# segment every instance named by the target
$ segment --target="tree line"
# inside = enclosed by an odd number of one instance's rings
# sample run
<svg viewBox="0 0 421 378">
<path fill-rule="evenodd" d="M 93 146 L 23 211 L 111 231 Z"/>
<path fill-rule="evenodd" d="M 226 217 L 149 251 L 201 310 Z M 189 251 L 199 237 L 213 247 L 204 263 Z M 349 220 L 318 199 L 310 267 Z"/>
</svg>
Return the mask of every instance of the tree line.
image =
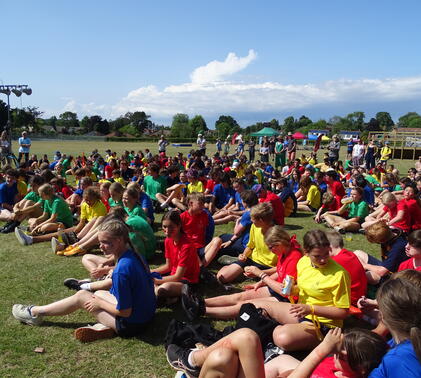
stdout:
<svg viewBox="0 0 421 378">
<path fill-rule="evenodd" d="M 64 112 L 57 117 L 43 118 L 43 112 L 36 107 L 11 108 L 12 128 L 16 131 L 29 127 L 35 132 L 42 133 L 83 134 L 94 132 L 104 135 L 114 132 L 116 136 L 130 135 L 138 137 L 157 133 L 168 130 L 173 138 L 195 138 L 199 132 L 205 133 L 209 132 L 209 128 L 203 116 L 197 115 L 191 118 L 187 114 L 179 113 L 174 115 L 170 126 L 158 125 L 150 120 L 151 116 L 142 111 L 129 112 L 114 119 L 107 120 L 98 115 L 86 116 L 79 120 L 77 113 L 69 111 Z M 334 116 L 327 120 L 321 119 L 315 121 L 304 115 L 298 118 L 290 116 L 281 121 L 274 119 L 268 122 L 259 122 L 242 128 L 237 121 L 230 115 L 222 115 L 215 121 L 213 136 L 223 138 L 236 133 L 248 135 L 265 127 L 270 127 L 285 133 L 299 131 L 306 134 L 311 129 L 323 130 L 327 129 L 332 133 L 337 133 L 342 130 L 350 130 L 363 132 L 374 131 L 390 131 L 394 126 L 406 128 L 421 128 L 421 115 L 415 112 L 409 112 L 399 118 L 396 125 L 388 112 L 379 112 L 372 118 L 366 122 L 365 112 L 357 111 L 344 116 Z M 0 128 L 4 129 L 7 122 L 7 105 L 0 99 Z"/>
</svg>

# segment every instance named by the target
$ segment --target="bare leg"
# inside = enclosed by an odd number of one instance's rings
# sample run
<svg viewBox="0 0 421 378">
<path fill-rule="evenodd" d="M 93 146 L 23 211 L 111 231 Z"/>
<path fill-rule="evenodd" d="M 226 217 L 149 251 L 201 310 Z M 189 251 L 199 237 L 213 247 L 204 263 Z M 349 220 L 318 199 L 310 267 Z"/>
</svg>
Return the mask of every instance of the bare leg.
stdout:
<svg viewBox="0 0 421 378">
<path fill-rule="evenodd" d="M 234 215 L 228 215 L 225 217 L 217 219 L 214 221 L 215 225 L 227 224 L 227 223 L 231 222 L 235 222 L 238 218 L 238 216 Z"/>
<path fill-rule="evenodd" d="M 184 283 L 178 282 L 167 282 L 155 287 L 155 292 L 156 296 L 165 297 L 180 297 L 181 295 L 181 291 L 183 284 Z"/>
<path fill-rule="evenodd" d="M 210 243 L 205 247 L 205 254 L 202 260 L 202 262 L 203 266 L 207 266 L 214 259 L 221 247 L 222 241 L 222 239 L 218 237 L 214 237 Z"/>
<path fill-rule="evenodd" d="M 207 357 L 201 369 L 199 377 L 206 378 L 218 378 L 222 377 L 227 378 L 238 378 L 238 371 L 239 359 L 237 353 L 233 350 L 229 348 L 221 347 L 217 349 L 210 352 Z"/>
<path fill-rule="evenodd" d="M 238 304 L 240 302 L 246 301 L 259 298 L 263 298 L 270 297 L 269 291 L 267 287 L 262 287 L 256 290 L 247 290 L 243 292 L 229 295 L 224 295 L 206 299 L 205 303 L 207 307 L 211 307 L 230 306 Z"/>
<path fill-rule="evenodd" d="M 265 369 L 265 374 L 266 378 L 270 378 L 287 377 L 301 362 L 290 355 L 284 354 L 279 356 L 268 362 L 264 365 Z"/>
<path fill-rule="evenodd" d="M 228 283 L 233 281 L 239 276 L 243 273 L 243 268 L 242 268 L 237 264 L 231 264 L 227 266 L 225 266 L 218 271 L 217 275 L 217 279 L 222 283 Z"/>
<path fill-rule="evenodd" d="M 82 257 L 82 264 L 90 273 L 101 264 L 103 264 L 107 261 L 106 257 L 91 254 L 87 254 Z"/>
<path fill-rule="evenodd" d="M 339 223 L 345 220 L 345 219 L 339 216 L 330 214 L 325 214 L 322 216 L 326 221 L 326 222 L 329 226 L 333 228 L 334 227 Z"/>
<path fill-rule="evenodd" d="M 1 211 L 0 209 L 0 221 L 2 221 L 6 222 L 12 220 L 13 213 L 6 209 L 2 209 Z"/>
<path fill-rule="evenodd" d="M 49 241 L 53 238 L 51 237 L 58 237 L 58 233 L 57 232 L 53 232 L 45 235 L 33 236 L 33 243 L 35 243 Z M 75 227 L 71 227 L 61 231 L 66 232 L 74 231 Z"/>
<path fill-rule="evenodd" d="M 314 325 L 310 322 L 301 322 L 303 323 L 291 324 L 287 324 L 280 326 L 276 327 L 273 333 L 273 338 L 276 345 L 287 351 L 310 350 L 317 346 L 320 342 L 317 337 Z"/>
</svg>

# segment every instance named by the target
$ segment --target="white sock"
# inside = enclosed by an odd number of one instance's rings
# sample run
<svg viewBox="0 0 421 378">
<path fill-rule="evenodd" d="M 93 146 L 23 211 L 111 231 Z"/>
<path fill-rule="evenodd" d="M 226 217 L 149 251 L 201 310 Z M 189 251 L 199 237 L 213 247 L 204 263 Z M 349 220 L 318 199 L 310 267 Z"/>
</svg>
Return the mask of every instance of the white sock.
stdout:
<svg viewBox="0 0 421 378">
<path fill-rule="evenodd" d="M 196 349 L 192 349 L 188 356 L 188 362 L 190 366 L 194 368 L 194 367 L 198 366 L 193 362 L 193 353 L 194 353 Z"/>
<path fill-rule="evenodd" d="M 85 283 L 81 285 L 80 286 L 80 287 L 82 290 L 91 291 L 91 283 Z"/>
</svg>

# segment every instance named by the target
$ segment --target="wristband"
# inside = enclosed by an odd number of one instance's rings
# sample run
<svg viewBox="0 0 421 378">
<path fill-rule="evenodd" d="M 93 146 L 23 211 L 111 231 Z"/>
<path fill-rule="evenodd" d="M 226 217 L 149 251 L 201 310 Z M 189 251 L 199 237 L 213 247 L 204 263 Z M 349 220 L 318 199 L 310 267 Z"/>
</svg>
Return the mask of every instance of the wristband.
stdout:
<svg viewBox="0 0 421 378">
<path fill-rule="evenodd" d="M 263 281 L 265 277 L 266 278 L 268 276 L 267 273 L 262 273 L 260 276 L 260 280 Z"/>
</svg>

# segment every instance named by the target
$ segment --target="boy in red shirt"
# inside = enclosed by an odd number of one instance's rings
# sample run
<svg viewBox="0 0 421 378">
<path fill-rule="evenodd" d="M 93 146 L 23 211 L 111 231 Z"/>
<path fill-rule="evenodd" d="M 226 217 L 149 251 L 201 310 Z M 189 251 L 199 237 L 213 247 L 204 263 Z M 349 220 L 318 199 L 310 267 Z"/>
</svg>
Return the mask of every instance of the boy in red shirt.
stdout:
<svg viewBox="0 0 421 378">
<path fill-rule="evenodd" d="M 406 247 L 405 251 L 409 259 L 403 262 L 399 266 L 398 271 L 409 269 L 418 270 L 416 271 L 421 271 L 421 230 L 416 230 L 411 233 L 408 238 L 408 243 Z"/>
<path fill-rule="evenodd" d="M 257 194 L 259 199 L 259 203 L 268 202 L 272 205 L 273 210 L 274 222 L 279 225 L 284 226 L 284 206 L 282 200 L 275 194 L 267 190 L 260 184 L 256 184 L 251 189 Z"/>
<path fill-rule="evenodd" d="M 336 231 L 328 231 L 326 234 L 330 243 L 331 251 L 330 255 L 332 259 L 343 267 L 350 274 L 351 282 L 351 301 L 352 305 L 357 306 L 358 299 L 366 295 L 367 289 L 367 279 L 365 271 L 362 265 L 354 253 L 344 248 L 343 237 Z"/>
<path fill-rule="evenodd" d="M 411 186 L 407 186 L 404 191 L 404 199 L 400 201 L 402 201 L 407 207 L 409 213 L 412 231 L 413 230 L 421 229 L 421 208 L 418 198 L 417 200 L 418 190 L 416 187 Z"/>
<path fill-rule="evenodd" d="M 329 192 L 335 197 L 335 201 L 337 202 L 337 207 L 338 209 L 342 206 L 341 201 L 342 199 L 345 195 L 345 190 L 341 182 L 337 180 L 337 172 L 333 171 L 329 171 L 327 172 L 326 173 L 326 180 L 328 187 Z"/>
<path fill-rule="evenodd" d="M 187 196 L 188 208 L 186 211 L 181 214 L 182 228 L 184 232 L 197 249 L 199 257 L 202 259 L 205 253 L 204 248 L 208 242 L 212 239 L 214 230 L 214 223 L 212 217 L 204 208 L 204 202 L 205 202 L 203 193 L 194 192 Z"/>
</svg>

